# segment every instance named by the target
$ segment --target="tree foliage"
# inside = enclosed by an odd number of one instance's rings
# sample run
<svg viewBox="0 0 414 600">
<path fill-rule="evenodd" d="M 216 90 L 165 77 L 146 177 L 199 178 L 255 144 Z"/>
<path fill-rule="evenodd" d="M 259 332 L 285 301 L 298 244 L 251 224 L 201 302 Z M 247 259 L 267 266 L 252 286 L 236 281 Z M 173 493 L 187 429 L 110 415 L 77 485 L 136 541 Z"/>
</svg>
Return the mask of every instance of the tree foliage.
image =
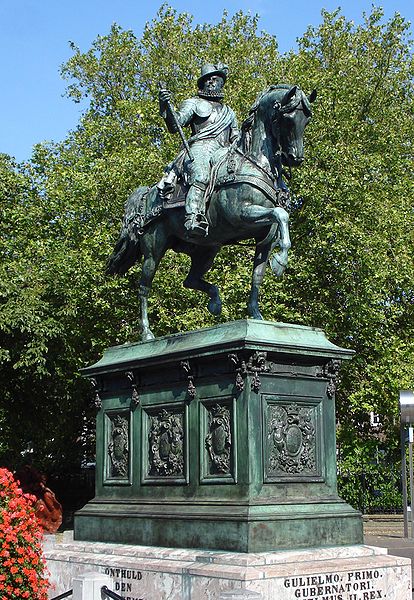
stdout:
<svg viewBox="0 0 414 600">
<path fill-rule="evenodd" d="M 319 29 L 310 28 L 300 42 L 299 52 L 286 58 L 286 70 L 293 79 L 301 77 L 320 92 L 313 125 L 309 130 L 308 166 L 293 180 L 299 199 L 292 223 L 294 252 L 297 259 L 289 283 L 307 323 L 323 327 L 333 340 L 355 350 L 355 358 L 344 372 L 338 412 L 344 435 L 348 424 L 367 434 L 369 411 L 379 412 L 388 433 L 395 424 L 399 389 L 414 386 L 414 288 L 413 233 L 414 229 L 413 128 L 413 60 L 407 35 L 409 26 L 398 14 L 384 24 L 381 10 L 374 9 L 357 28 L 337 13 L 323 13 L 324 21 Z"/>
<path fill-rule="evenodd" d="M 357 27 L 338 12 L 323 12 L 321 25 L 307 29 L 296 52 L 279 55 L 275 37 L 260 31 L 258 17 L 238 13 L 230 18 L 225 12 L 219 24 L 194 25 L 192 17 L 164 5 L 140 38 L 114 24 L 109 33 L 98 37 L 86 53 L 72 44 L 73 56 L 62 68 L 68 98 L 87 107 L 76 129 L 61 143 L 36 145 L 31 161 L 19 167 L 4 155 L 0 161 L 1 240 L 0 377 L 5 391 L 0 402 L 0 424 L 4 432 L 0 453 L 14 463 L 29 444 L 38 460 L 69 466 L 80 461 L 92 412 L 88 385 L 80 377 L 80 368 L 98 358 L 106 346 L 136 339 L 138 307 L 136 267 L 123 280 L 104 277 L 104 266 L 118 232 L 126 197 L 136 186 L 155 183 L 178 150 L 179 140 L 167 132 L 158 114 L 158 88 L 161 81 L 172 91 L 175 105 L 193 93 L 202 62 L 224 60 L 231 68 L 226 90 L 226 100 L 242 120 L 259 91 L 276 82 L 298 83 L 305 90 L 318 89 L 313 120 L 306 133 L 306 164 L 294 173 L 290 186 L 295 196 L 291 227 L 293 243 L 289 270 L 281 281 L 268 274 L 262 289 L 261 304 L 265 318 L 323 327 L 332 341 L 355 350 L 356 356 L 344 370 L 338 400 L 341 439 L 347 448 L 354 436 L 369 435 L 369 411 L 381 413 L 388 437 L 394 433 L 398 389 L 414 386 L 414 339 L 413 62 L 407 24 L 398 14 L 386 22 L 381 11 L 375 8 Z M 158 335 L 210 325 L 217 321 L 207 312 L 204 296 L 176 285 L 186 277 L 188 259 L 168 253 L 156 278 L 150 304 L 151 320 Z M 220 286 L 225 302 L 222 320 L 244 318 L 254 250 L 243 246 L 223 250 L 208 278 Z M 16 416 L 21 424 L 16 435 Z"/>
</svg>

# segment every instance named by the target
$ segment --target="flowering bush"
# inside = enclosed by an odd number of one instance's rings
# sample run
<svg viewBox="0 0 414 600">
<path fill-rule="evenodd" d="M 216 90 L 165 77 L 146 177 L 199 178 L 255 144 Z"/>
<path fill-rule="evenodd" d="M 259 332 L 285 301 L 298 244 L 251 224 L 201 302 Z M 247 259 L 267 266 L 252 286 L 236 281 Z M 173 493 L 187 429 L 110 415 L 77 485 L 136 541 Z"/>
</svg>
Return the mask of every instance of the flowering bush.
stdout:
<svg viewBox="0 0 414 600">
<path fill-rule="evenodd" d="M 0 468 L 0 599 L 5 600 L 25 599 L 34 600 L 47 600 L 47 591 L 49 584 L 46 575 L 46 568 L 42 555 L 41 543 L 43 534 L 35 514 L 34 506 L 35 498 L 29 495 L 25 495 L 14 480 L 12 474 L 6 469 Z"/>
</svg>

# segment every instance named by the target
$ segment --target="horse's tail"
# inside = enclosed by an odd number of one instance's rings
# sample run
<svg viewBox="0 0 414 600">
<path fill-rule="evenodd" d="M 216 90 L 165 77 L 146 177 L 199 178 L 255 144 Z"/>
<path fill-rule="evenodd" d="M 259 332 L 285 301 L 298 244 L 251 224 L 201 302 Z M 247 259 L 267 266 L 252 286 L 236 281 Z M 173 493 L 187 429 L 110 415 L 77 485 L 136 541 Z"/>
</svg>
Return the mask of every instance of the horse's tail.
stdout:
<svg viewBox="0 0 414 600">
<path fill-rule="evenodd" d="M 145 197 L 149 189 L 148 187 L 139 187 L 130 195 L 126 203 L 124 216 L 121 231 L 117 242 L 111 255 L 108 259 L 105 272 L 109 275 L 123 275 L 141 258 L 140 239 L 142 233 L 143 217 L 145 213 Z"/>
</svg>

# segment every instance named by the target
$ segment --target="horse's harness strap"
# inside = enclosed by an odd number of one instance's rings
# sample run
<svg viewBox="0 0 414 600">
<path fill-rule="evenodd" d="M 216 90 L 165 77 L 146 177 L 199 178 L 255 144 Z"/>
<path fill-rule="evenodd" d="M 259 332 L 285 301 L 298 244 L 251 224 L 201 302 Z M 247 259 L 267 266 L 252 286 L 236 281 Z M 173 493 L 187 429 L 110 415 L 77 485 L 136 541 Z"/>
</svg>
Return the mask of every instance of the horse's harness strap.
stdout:
<svg viewBox="0 0 414 600">
<path fill-rule="evenodd" d="M 266 177 L 273 185 L 273 183 L 276 179 L 278 175 L 278 170 L 276 173 L 276 177 L 252 158 L 252 157 L 247 154 L 243 154 L 240 150 L 236 149 L 237 152 L 242 156 L 242 160 L 248 161 L 249 162 L 254 165 L 255 168 L 262 172 L 264 177 Z"/>
<path fill-rule="evenodd" d="M 221 180 L 217 182 L 217 187 L 221 187 L 225 186 L 232 185 L 239 183 L 246 183 L 251 185 L 255 187 L 264 193 L 271 201 L 276 207 L 281 206 L 279 198 L 278 190 L 268 183 L 262 179 L 253 175 L 245 175 L 237 173 L 233 179 L 229 180 Z"/>
</svg>

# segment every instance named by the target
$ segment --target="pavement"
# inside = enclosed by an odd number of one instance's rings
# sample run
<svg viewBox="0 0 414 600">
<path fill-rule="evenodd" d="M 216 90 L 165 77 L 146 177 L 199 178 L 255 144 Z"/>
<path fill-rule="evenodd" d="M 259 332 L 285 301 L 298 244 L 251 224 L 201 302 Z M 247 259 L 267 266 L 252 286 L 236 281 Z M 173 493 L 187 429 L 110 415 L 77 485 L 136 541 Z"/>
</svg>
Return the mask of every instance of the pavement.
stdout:
<svg viewBox="0 0 414 600">
<path fill-rule="evenodd" d="M 363 519 L 364 533 L 364 543 L 371 546 L 377 546 L 389 549 L 387 554 L 410 558 L 412 567 L 412 580 L 414 583 L 414 532 L 411 528 L 411 522 L 409 525 L 408 538 L 404 538 L 404 528 L 403 515 L 364 515 Z"/>
</svg>

